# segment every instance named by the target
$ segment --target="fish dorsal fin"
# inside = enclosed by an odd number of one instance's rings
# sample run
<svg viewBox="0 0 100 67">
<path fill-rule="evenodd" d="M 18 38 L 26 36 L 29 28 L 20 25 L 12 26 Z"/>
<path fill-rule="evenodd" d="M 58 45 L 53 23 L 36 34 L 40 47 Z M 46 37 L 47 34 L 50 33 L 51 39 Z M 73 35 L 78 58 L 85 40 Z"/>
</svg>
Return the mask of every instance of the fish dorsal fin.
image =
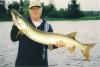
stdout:
<svg viewBox="0 0 100 67">
<path fill-rule="evenodd" d="M 75 39 L 75 35 L 76 37 L 77 32 L 73 32 L 68 34 L 67 35 L 67 36 L 73 38 L 71 39 Z"/>
</svg>

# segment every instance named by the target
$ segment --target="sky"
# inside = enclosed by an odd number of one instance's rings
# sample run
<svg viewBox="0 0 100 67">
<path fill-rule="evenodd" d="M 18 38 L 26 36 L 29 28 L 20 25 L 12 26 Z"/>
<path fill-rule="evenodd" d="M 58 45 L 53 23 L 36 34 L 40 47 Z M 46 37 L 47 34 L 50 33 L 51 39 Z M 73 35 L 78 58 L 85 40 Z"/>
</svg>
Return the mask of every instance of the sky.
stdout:
<svg viewBox="0 0 100 67">
<path fill-rule="evenodd" d="M 96 11 L 100 11 L 100 0 L 77 0 L 77 3 L 79 3 L 81 8 L 81 10 L 85 11 L 89 10 L 87 11 L 91 10 Z M 67 8 L 68 6 L 68 2 L 69 4 L 71 0 L 54 0 L 54 3 L 57 9 L 63 8 Z M 45 5 L 49 4 L 49 0 L 41 0 L 39 1 L 44 2 Z M 8 2 L 6 3 L 11 2 L 13 1 L 11 0 L 6 0 Z M 20 0 L 16 0 L 18 1 Z M 31 1 L 33 0 L 29 0 Z"/>
</svg>

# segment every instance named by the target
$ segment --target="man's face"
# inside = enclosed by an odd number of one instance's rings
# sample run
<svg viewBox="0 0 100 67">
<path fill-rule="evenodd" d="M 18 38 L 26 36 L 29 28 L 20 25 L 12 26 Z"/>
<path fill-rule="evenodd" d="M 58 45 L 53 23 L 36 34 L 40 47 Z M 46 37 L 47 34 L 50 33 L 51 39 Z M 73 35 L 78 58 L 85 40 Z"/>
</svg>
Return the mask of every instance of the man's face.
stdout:
<svg viewBox="0 0 100 67">
<path fill-rule="evenodd" d="M 34 19 L 37 19 L 41 17 L 42 13 L 42 11 L 40 7 L 33 7 L 29 9 L 30 16 Z"/>
</svg>

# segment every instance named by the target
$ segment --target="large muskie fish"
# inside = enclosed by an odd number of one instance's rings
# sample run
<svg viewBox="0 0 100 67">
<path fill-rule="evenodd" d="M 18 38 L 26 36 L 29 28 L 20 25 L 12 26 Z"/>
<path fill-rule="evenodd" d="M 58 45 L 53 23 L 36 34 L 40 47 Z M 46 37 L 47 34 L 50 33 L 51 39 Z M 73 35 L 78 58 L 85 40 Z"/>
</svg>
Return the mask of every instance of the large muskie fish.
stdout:
<svg viewBox="0 0 100 67">
<path fill-rule="evenodd" d="M 72 34 L 64 35 L 56 33 L 45 32 L 37 29 L 35 28 L 26 20 L 15 10 L 13 10 L 15 9 L 11 10 L 11 13 L 14 24 L 17 26 L 20 31 L 21 31 L 27 36 L 34 41 L 41 43 L 46 45 L 55 44 L 59 41 L 64 41 L 62 42 L 66 45 L 64 46 L 67 47 L 71 54 L 72 53 L 73 54 L 75 50 L 76 46 L 77 47 L 81 49 L 84 56 L 86 60 L 89 60 L 90 55 L 89 52 L 90 54 L 89 49 L 91 48 L 95 45 L 93 44 L 82 44 L 79 42 L 75 40 L 75 38 L 76 32 L 70 33 Z"/>
</svg>

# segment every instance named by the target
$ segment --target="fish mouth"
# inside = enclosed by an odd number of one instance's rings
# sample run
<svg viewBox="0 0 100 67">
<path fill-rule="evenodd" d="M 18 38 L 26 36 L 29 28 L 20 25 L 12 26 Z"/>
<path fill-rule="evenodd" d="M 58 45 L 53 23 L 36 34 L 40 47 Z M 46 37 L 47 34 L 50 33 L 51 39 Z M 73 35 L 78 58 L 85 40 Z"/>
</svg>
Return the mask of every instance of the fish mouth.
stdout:
<svg viewBox="0 0 100 67">
<path fill-rule="evenodd" d="M 14 20 L 19 20 L 17 19 L 21 18 L 23 17 L 14 9 L 12 9 L 11 12 L 12 18 L 14 18 Z"/>
<path fill-rule="evenodd" d="M 19 12 L 14 9 L 12 9 L 11 12 L 12 15 L 13 13 L 16 17 L 17 19 L 17 16 L 22 17 L 19 13 L 17 13 Z"/>
<path fill-rule="evenodd" d="M 24 19 L 15 9 L 12 9 L 11 12 L 12 18 L 14 23 L 18 28 L 22 30 L 27 29 L 28 25 L 29 24 L 25 24 Z"/>
<path fill-rule="evenodd" d="M 17 22 L 19 16 L 17 11 L 14 9 L 11 10 L 11 15 L 14 22 Z"/>
<path fill-rule="evenodd" d="M 12 8 L 11 13 L 12 19 L 14 23 L 14 25 L 20 25 L 18 22 L 18 15 L 17 15 L 15 10 L 13 9 Z"/>
</svg>

